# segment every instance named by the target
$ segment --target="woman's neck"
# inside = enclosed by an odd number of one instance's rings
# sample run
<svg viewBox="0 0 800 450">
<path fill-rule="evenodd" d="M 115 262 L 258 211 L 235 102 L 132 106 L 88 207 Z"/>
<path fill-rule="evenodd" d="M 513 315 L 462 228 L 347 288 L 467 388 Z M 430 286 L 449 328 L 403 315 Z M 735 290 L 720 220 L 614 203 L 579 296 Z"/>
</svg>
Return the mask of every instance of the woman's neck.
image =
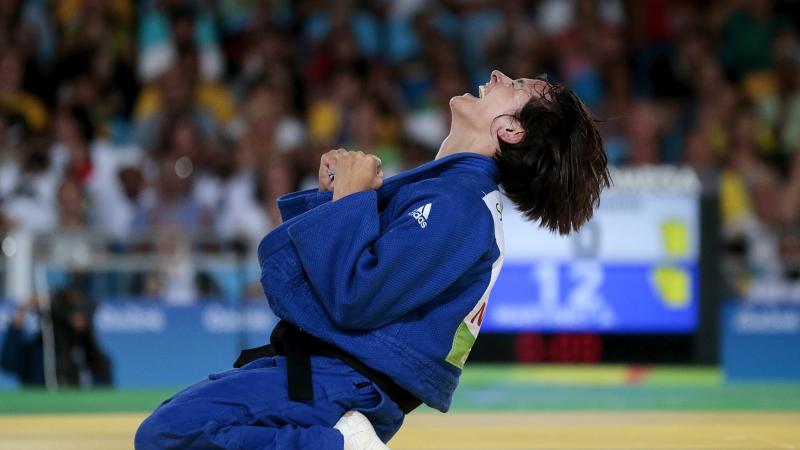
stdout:
<svg viewBox="0 0 800 450">
<path fill-rule="evenodd" d="M 435 159 L 439 159 L 456 153 L 465 152 L 469 152 L 476 153 L 491 157 L 494 156 L 494 150 L 488 142 L 483 137 L 471 132 L 464 132 L 460 130 L 451 129 L 450 134 L 444 139 L 436 156 Z"/>
</svg>

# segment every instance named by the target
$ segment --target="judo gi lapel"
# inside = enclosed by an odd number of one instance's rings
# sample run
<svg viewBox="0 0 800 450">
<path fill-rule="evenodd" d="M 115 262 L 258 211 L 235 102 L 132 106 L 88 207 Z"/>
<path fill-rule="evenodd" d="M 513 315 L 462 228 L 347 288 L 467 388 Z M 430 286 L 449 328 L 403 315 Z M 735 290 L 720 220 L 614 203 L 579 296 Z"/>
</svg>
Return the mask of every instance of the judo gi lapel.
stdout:
<svg viewBox="0 0 800 450">
<path fill-rule="evenodd" d="M 445 171 L 455 167 L 460 167 L 469 168 L 482 171 L 496 181 L 499 174 L 499 170 L 495 162 L 490 158 L 480 154 L 467 152 L 453 154 L 437 160 L 430 161 L 415 168 L 401 173 L 385 179 L 382 187 L 377 190 L 379 205 L 383 206 L 403 186 L 420 180 L 437 176 Z"/>
</svg>

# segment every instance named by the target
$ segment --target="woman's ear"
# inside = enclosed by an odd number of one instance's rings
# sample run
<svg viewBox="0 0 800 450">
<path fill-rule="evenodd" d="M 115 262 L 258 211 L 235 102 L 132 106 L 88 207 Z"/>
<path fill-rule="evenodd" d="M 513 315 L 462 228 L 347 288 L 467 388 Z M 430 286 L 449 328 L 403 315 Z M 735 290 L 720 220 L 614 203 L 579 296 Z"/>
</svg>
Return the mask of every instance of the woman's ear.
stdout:
<svg viewBox="0 0 800 450">
<path fill-rule="evenodd" d="M 517 120 L 511 117 L 503 119 L 501 125 L 497 130 L 497 135 L 500 140 L 510 144 L 516 144 L 522 141 L 525 135 L 525 131 Z"/>
</svg>

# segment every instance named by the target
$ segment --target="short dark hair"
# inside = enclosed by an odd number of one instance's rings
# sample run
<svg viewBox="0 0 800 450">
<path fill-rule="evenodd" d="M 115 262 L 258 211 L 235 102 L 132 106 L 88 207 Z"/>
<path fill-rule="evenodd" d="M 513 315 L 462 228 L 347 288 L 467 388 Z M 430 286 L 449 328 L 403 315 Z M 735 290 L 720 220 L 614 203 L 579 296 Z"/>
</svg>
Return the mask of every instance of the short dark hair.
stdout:
<svg viewBox="0 0 800 450">
<path fill-rule="evenodd" d="M 525 132 L 523 139 L 515 144 L 506 142 L 498 137 L 499 149 L 494 156 L 500 168 L 500 185 L 508 197 L 527 219 L 540 222 L 541 226 L 564 235 L 577 230 L 592 217 L 594 208 L 598 207 L 601 190 L 610 185 L 611 179 L 607 165 L 607 158 L 595 121 L 584 104 L 572 91 L 556 83 L 548 83 L 545 88 L 511 116 L 518 121 Z"/>
</svg>

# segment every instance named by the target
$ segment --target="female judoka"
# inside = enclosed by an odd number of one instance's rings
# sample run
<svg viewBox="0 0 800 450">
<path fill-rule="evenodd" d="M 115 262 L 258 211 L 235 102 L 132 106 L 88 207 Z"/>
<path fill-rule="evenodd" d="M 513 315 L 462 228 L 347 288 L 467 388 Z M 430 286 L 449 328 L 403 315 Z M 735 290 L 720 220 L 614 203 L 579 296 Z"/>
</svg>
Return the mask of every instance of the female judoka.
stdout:
<svg viewBox="0 0 800 450">
<path fill-rule="evenodd" d="M 477 98 L 469 94 L 451 98 L 452 121 L 450 133 L 441 145 L 435 160 L 385 180 L 376 156 L 336 149 L 321 160 L 319 189 L 295 192 L 277 200 L 284 222 L 262 240 L 258 253 L 264 291 L 274 313 L 282 320 L 272 334 L 270 347 L 244 351 L 234 369 L 212 375 L 163 402 L 141 425 L 135 437 L 136 449 L 187 448 L 264 449 L 381 449 L 399 429 L 406 414 L 422 403 L 447 412 L 464 364 L 481 327 L 491 289 L 499 273 L 504 251 L 502 224 L 504 207 L 500 189 L 527 218 L 563 235 L 580 228 L 592 216 L 602 189 L 609 184 L 606 158 L 595 123 L 580 100 L 568 89 L 541 79 L 512 79 L 495 70 Z"/>
</svg>

